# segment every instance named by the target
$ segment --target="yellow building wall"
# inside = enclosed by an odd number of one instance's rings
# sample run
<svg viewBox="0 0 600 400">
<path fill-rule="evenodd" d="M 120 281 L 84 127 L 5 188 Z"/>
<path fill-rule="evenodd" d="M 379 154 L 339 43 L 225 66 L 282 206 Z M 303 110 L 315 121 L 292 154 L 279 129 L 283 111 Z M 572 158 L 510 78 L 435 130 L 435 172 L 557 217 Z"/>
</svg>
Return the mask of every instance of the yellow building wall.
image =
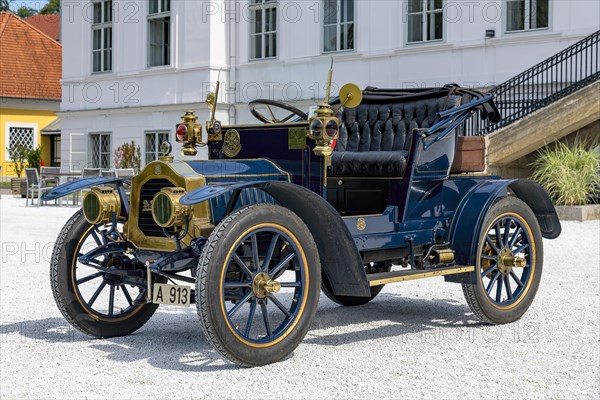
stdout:
<svg viewBox="0 0 600 400">
<path fill-rule="evenodd" d="M 56 114 L 51 111 L 32 110 L 10 109 L 0 108 L 0 147 L 3 151 L 0 151 L 0 164 L 2 168 L 1 174 L 2 178 L 16 176 L 13 165 L 7 157 L 8 137 L 7 124 L 13 124 L 17 125 L 21 123 L 28 125 L 33 124 L 37 124 L 37 144 L 42 145 L 43 149 L 42 159 L 45 165 L 50 165 L 50 147 L 49 140 L 42 140 L 41 130 L 57 118 Z"/>
</svg>

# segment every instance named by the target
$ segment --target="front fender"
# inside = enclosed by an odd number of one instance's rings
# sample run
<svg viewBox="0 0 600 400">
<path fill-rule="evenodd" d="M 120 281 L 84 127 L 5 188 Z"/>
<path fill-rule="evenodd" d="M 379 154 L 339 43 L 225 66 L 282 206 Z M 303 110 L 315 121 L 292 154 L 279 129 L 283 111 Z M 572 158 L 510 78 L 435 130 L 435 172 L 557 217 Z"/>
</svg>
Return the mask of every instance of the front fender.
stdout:
<svg viewBox="0 0 600 400">
<path fill-rule="evenodd" d="M 561 232 L 560 222 L 552 201 L 542 187 L 530 180 L 522 179 L 514 179 L 510 180 L 494 180 L 484 181 L 476 185 L 464 196 L 455 213 L 451 225 L 449 239 L 452 248 L 455 252 L 457 265 L 474 265 L 475 250 L 484 219 L 489 209 L 496 200 L 508 196 L 510 190 L 518 198 L 526 203 L 535 214 L 544 238 L 553 239 L 559 236 Z"/>
<path fill-rule="evenodd" d="M 82 190 L 88 188 L 100 185 L 128 181 L 129 179 L 125 178 L 103 177 L 90 177 L 88 178 L 83 178 L 71 181 L 57 186 L 43 194 L 42 199 L 45 200 L 54 200 Z"/>
<path fill-rule="evenodd" d="M 207 185 L 194 190 L 184 195 L 180 200 L 181 205 L 189 206 L 203 202 L 222 195 L 228 193 L 248 188 L 257 188 L 261 189 L 272 181 L 251 181 L 249 182 L 244 182 L 224 183 Z"/>
<path fill-rule="evenodd" d="M 187 194 L 180 199 L 180 203 L 184 205 L 193 205 L 213 198 L 229 192 L 250 188 L 260 189 L 271 196 L 281 205 L 289 209 L 298 215 L 308 227 L 312 234 L 318 249 L 322 269 L 332 287 L 334 294 L 341 296 L 351 296 L 366 297 L 370 296 L 370 290 L 361 257 L 350 233 L 337 211 L 321 197 L 313 192 L 300 186 L 291 183 L 279 181 L 255 181 L 228 184 L 210 185 L 197 189 Z"/>
</svg>

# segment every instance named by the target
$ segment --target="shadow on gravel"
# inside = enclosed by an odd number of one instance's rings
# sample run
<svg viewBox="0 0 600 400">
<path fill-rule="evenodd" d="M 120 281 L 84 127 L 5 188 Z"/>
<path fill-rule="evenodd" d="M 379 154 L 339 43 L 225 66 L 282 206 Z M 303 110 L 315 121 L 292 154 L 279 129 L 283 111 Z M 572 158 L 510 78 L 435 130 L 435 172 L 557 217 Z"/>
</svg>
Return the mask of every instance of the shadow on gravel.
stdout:
<svg viewBox="0 0 600 400">
<path fill-rule="evenodd" d="M 170 311 L 159 309 L 150 321 L 138 331 L 126 337 L 103 339 L 93 339 L 72 328 L 63 318 L 50 318 L 0 325 L 2 342 L 37 341 L 56 343 L 80 343 L 86 347 L 104 352 L 109 360 L 128 363 L 134 361 L 146 360 L 153 367 L 168 370 L 206 372 L 237 369 L 234 365 L 226 363 L 204 338 L 194 310 Z M 317 313 L 304 342 L 313 345 L 338 346 L 380 338 L 395 337 L 422 332 L 426 335 L 435 335 L 440 332 L 450 337 L 457 328 L 480 326 L 463 302 L 439 299 L 433 300 L 406 298 L 391 294 L 382 293 L 377 299 L 366 305 L 355 307 L 340 307 L 322 297 Z"/>
<path fill-rule="evenodd" d="M 187 310 L 180 312 L 164 312 L 159 310 L 145 326 L 128 336 L 103 339 L 95 339 L 75 330 L 64 318 L 48 318 L 0 325 L 1 343 L 31 343 L 36 341 L 57 344 L 65 344 L 80 343 L 84 347 L 73 351 L 85 351 L 83 348 L 90 348 L 104 352 L 108 360 L 128 363 L 145 359 L 151 366 L 162 369 L 182 371 L 212 371 L 238 369 L 235 365 L 226 363 L 207 341 L 205 341 L 195 312 Z"/>
<path fill-rule="evenodd" d="M 63 318 L 46 318 L 44 319 L 18 322 L 17 323 L 5 324 L 0 325 L 0 332 L 3 343 L 13 342 L 44 341 L 54 343 L 68 343 L 89 341 L 90 338 L 72 328 L 68 322 Z"/>
<path fill-rule="evenodd" d="M 403 335 L 423 332 L 424 334 L 436 335 L 443 330 L 459 329 L 483 325 L 472 315 L 466 303 L 448 299 L 427 300 L 423 299 L 404 298 L 393 294 L 382 293 L 374 300 L 366 305 L 355 307 L 341 307 L 328 302 L 332 307 L 320 308 L 306 337 L 303 342 L 331 346 L 341 346 L 351 343 L 389 337 L 399 337 Z M 354 329 L 347 329 L 353 325 L 359 325 Z M 452 337 L 453 333 L 447 333 L 447 337 Z"/>
</svg>

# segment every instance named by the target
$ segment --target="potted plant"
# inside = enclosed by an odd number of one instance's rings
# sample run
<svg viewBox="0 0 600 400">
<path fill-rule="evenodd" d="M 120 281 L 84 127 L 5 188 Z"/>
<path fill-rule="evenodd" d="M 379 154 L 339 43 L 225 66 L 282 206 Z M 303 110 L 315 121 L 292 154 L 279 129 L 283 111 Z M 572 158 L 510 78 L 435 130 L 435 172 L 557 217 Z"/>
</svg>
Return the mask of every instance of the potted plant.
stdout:
<svg viewBox="0 0 600 400">
<path fill-rule="evenodd" d="M 577 220 L 596 219 L 600 218 L 600 205 L 592 204 L 600 192 L 600 155 L 597 144 L 577 138 L 571 143 L 559 142 L 544 148 L 538 152 L 537 159 L 532 165 L 533 169 L 532 178 L 538 182 L 548 193 L 555 203 L 560 219 Z"/>
<path fill-rule="evenodd" d="M 26 162 L 28 155 L 28 149 L 24 145 L 18 144 L 14 144 L 8 147 L 8 153 L 11 163 L 13 164 L 14 172 L 17 176 L 16 178 L 11 178 L 11 188 L 13 194 L 25 196 L 26 192 L 26 182 L 25 178 L 21 176 L 24 170 Z"/>
</svg>

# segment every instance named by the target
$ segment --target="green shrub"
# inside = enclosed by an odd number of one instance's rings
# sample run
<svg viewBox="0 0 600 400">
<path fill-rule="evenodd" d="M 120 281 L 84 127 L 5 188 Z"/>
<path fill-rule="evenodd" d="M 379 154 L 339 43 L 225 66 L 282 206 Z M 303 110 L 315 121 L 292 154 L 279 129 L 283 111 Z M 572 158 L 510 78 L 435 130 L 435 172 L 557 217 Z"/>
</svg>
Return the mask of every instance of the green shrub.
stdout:
<svg viewBox="0 0 600 400">
<path fill-rule="evenodd" d="M 35 149 L 32 149 L 27 152 L 27 163 L 29 168 L 36 168 L 39 173 L 40 169 L 42 160 L 42 148 L 43 147 L 39 146 Z"/>
<path fill-rule="evenodd" d="M 532 164 L 533 170 L 532 178 L 540 184 L 546 190 L 557 205 L 587 205 L 591 199 L 599 193 L 600 183 L 600 154 L 595 146 L 588 142 L 576 138 L 572 144 L 567 144 L 562 142 L 546 147 L 538 152 L 538 159 Z"/>
</svg>

